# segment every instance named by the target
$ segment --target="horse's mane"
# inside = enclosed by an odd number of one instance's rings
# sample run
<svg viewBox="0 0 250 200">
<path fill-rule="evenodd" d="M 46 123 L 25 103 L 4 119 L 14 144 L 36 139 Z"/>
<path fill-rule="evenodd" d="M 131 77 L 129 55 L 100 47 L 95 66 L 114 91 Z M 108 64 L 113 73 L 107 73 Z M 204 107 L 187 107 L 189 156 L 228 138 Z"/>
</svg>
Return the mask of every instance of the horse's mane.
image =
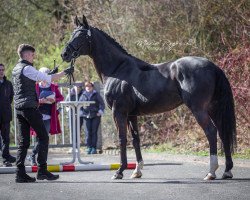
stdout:
<svg viewBox="0 0 250 200">
<path fill-rule="evenodd" d="M 155 70 L 156 68 L 152 65 L 151 65 L 148 63 L 128 53 L 121 44 L 118 43 L 115 39 L 110 36 L 105 32 L 104 31 L 99 29 L 95 27 L 91 27 L 98 31 L 104 36 L 105 36 L 106 39 L 114 45 L 120 50 L 121 50 L 121 52 L 130 57 L 136 60 L 138 64 L 138 66 L 141 70 L 146 71 L 151 70 Z"/>
<path fill-rule="evenodd" d="M 131 56 L 134 57 L 126 51 L 122 45 L 118 43 L 115 39 L 110 36 L 105 32 L 104 31 L 99 29 L 95 27 L 92 27 L 102 33 L 105 37 L 109 41 L 117 47 L 125 54 L 129 56 Z"/>
</svg>

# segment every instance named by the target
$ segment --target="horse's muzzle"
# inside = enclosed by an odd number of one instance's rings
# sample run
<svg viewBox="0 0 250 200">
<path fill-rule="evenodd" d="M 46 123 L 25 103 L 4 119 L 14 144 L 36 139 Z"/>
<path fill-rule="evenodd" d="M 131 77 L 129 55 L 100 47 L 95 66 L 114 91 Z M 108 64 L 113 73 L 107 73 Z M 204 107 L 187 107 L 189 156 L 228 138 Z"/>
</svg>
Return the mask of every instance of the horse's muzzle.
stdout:
<svg viewBox="0 0 250 200">
<path fill-rule="evenodd" d="M 70 62 L 71 60 L 71 56 L 66 52 L 68 51 L 63 51 L 65 52 L 62 52 L 61 56 L 63 61 Z"/>
</svg>

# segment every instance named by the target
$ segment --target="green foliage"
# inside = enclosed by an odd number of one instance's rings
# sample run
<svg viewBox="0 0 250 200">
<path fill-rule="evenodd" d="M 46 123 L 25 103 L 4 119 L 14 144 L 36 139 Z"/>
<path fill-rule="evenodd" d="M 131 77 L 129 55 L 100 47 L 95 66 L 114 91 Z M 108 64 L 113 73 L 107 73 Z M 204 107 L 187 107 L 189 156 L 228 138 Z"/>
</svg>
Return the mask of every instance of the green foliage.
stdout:
<svg viewBox="0 0 250 200">
<path fill-rule="evenodd" d="M 51 69 L 54 67 L 54 60 L 55 60 L 57 65 L 61 64 L 61 62 L 62 60 L 60 55 L 62 50 L 62 47 L 56 46 L 49 46 L 49 48 L 47 48 L 46 52 L 37 52 L 37 57 L 35 61 L 35 63 L 38 68 L 43 67 L 47 67 Z"/>
<path fill-rule="evenodd" d="M 238 153 L 236 153 L 232 156 L 235 158 L 248 159 L 250 159 L 250 149 L 248 148 L 247 148 L 242 151 Z"/>
<path fill-rule="evenodd" d="M 209 151 L 207 150 L 198 150 L 198 151 L 193 149 L 187 148 L 184 146 L 175 146 L 170 142 L 166 143 L 165 143 L 158 145 L 153 145 L 148 148 L 144 149 L 144 151 L 154 153 L 159 153 L 178 154 L 182 154 L 186 155 L 187 154 L 201 156 L 209 156 Z M 248 148 L 245 149 L 245 150 L 239 153 L 235 153 L 233 156 L 233 158 L 250 159 L 250 149 Z M 218 155 L 223 157 L 225 156 L 221 153 L 218 153 Z"/>
<path fill-rule="evenodd" d="M 16 0 L 6 1 L 8 0 L 2 0 L 0 6 L 1 11 L 0 20 L 0 39 L 1 47 L 3 51 L 0 55 L 0 60 L 8 66 L 7 75 L 10 75 L 15 63 L 17 62 L 18 58 L 16 51 L 19 44 L 24 43 L 29 43 L 36 46 L 39 44 L 46 44 L 50 40 L 51 24 L 52 24 L 51 17 L 48 12 L 38 9 L 31 3 L 27 0 L 22 1 Z M 51 7 L 49 1 L 42 1 L 46 7 Z"/>
</svg>

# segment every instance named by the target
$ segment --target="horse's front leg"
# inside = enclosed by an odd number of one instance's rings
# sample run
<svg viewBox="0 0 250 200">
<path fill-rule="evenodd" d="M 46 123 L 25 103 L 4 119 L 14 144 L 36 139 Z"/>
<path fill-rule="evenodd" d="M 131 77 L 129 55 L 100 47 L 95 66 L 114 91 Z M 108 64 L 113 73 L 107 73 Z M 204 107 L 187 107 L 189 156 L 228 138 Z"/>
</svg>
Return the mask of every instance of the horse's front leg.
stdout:
<svg viewBox="0 0 250 200">
<path fill-rule="evenodd" d="M 127 115 L 119 112 L 117 111 L 113 111 L 113 116 L 118 132 L 119 136 L 120 152 L 120 167 L 113 176 L 112 179 L 122 179 L 123 177 L 123 172 L 127 167 L 127 154 L 126 150 L 127 142 Z"/>
<path fill-rule="evenodd" d="M 141 178 L 142 174 L 141 170 L 143 167 L 144 162 L 143 161 L 140 146 L 140 141 L 138 129 L 137 116 L 129 116 L 128 119 L 128 124 L 129 130 L 132 136 L 133 140 L 133 146 L 135 150 L 136 158 L 137 162 L 136 163 L 136 167 L 131 176 L 131 178 Z"/>
</svg>

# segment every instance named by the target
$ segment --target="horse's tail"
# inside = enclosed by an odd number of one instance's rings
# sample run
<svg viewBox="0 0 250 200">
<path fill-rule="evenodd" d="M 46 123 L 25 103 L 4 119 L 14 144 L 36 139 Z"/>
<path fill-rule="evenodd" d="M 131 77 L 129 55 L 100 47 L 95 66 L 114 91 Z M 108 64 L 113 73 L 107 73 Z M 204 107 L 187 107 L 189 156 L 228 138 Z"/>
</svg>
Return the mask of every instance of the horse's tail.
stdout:
<svg viewBox="0 0 250 200">
<path fill-rule="evenodd" d="M 213 104 L 213 116 L 214 122 L 216 125 L 219 131 L 219 135 L 222 141 L 224 148 L 224 150 L 226 154 L 231 153 L 233 153 L 237 145 L 236 140 L 236 121 L 235 114 L 234 101 L 232 91 L 230 84 L 223 71 L 219 68 L 216 69 L 218 69 L 216 73 L 216 81 L 215 90 L 212 102 Z"/>
</svg>

